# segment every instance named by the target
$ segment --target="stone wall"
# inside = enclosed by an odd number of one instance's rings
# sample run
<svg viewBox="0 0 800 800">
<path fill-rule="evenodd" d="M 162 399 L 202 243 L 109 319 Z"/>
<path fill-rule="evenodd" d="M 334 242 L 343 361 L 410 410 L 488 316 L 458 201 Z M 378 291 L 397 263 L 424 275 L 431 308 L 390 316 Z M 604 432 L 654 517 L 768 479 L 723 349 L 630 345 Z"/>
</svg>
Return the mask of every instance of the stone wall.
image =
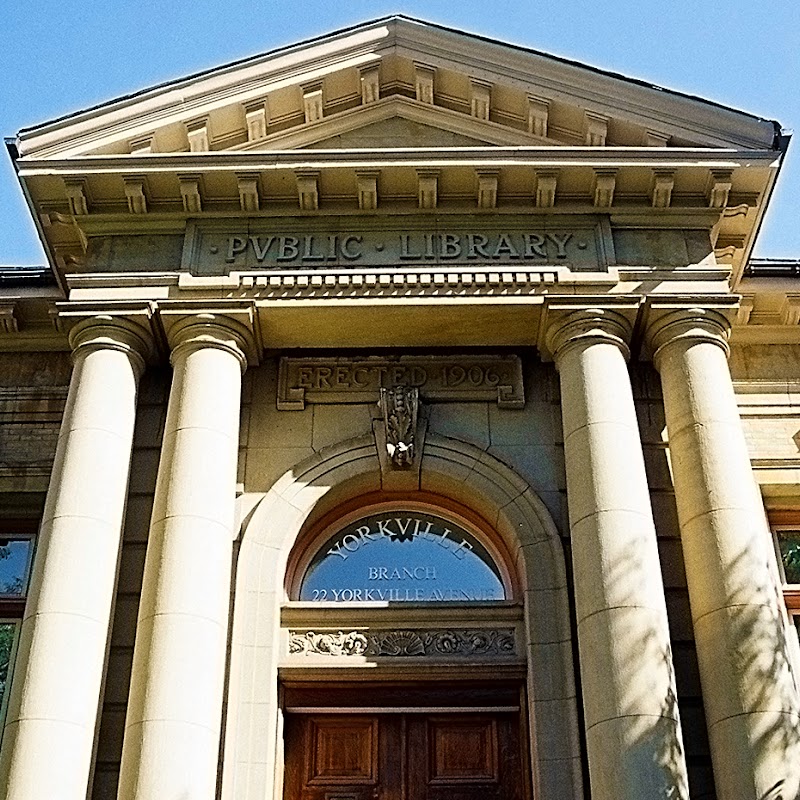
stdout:
<svg viewBox="0 0 800 800">
<path fill-rule="evenodd" d="M 142 380 L 116 605 L 97 748 L 93 798 L 115 798 L 142 572 L 170 380 L 169 369 L 149 369 Z M 546 504 L 564 541 L 569 571 L 569 537 L 558 381 L 552 365 L 543 364 L 533 351 L 523 354 L 526 401 L 524 410 L 500 409 L 493 402 L 431 403 L 425 408 L 430 432 L 467 441 L 507 464 L 525 479 Z M 648 363 L 632 367 L 631 374 L 659 543 L 686 750 L 693 799 L 715 797 L 670 469 L 658 375 Z M 0 497 L 7 517 L 36 513 L 43 503 L 71 369 L 67 354 L 0 355 Z M 277 361 L 273 359 L 246 373 L 242 407 L 239 476 L 243 492 L 264 494 L 284 472 L 332 444 L 369 434 L 379 413 L 371 404 L 309 405 L 302 411 L 276 411 Z M 800 466 L 800 359 L 794 347 L 735 347 L 730 361 L 751 454 L 768 503 L 790 502 Z"/>
</svg>

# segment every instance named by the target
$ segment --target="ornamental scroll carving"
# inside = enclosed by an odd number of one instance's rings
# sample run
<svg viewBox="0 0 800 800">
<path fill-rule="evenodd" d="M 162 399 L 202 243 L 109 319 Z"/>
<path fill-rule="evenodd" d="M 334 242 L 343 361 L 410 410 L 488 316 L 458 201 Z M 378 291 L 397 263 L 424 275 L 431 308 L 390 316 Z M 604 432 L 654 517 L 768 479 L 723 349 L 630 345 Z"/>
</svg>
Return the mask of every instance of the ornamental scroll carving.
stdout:
<svg viewBox="0 0 800 800">
<path fill-rule="evenodd" d="M 442 630 L 346 631 L 327 632 L 303 631 L 290 631 L 289 653 L 295 655 L 414 657 L 473 657 L 489 655 L 512 656 L 517 653 L 514 629 L 471 629 L 459 630 Z"/>
</svg>

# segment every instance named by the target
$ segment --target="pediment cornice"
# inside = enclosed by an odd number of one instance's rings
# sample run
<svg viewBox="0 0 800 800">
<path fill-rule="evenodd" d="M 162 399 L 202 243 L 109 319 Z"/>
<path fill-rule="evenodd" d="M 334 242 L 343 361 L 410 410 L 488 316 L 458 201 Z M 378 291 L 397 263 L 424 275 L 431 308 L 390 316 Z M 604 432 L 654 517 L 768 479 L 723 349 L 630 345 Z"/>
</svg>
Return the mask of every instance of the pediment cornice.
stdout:
<svg viewBox="0 0 800 800">
<path fill-rule="evenodd" d="M 302 126 L 270 135 L 259 141 L 247 142 L 229 149 L 243 151 L 299 149 L 323 143 L 337 136 L 359 130 L 373 124 L 396 118 L 427 126 L 496 146 L 561 146 L 557 140 L 533 135 L 527 132 L 489 121 L 482 121 L 450 109 L 424 104 L 401 95 L 382 99 L 363 107 L 359 106 L 324 119 L 312 126 Z"/>
<path fill-rule="evenodd" d="M 93 153 L 126 152 L 141 139 L 153 140 L 157 150 L 173 152 L 192 148 L 190 129 L 206 121 L 208 125 L 207 146 L 214 151 L 249 144 L 245 116 L 252 107 L 266 104 L 266 138 L 279 135 L 304 137 L 299 128 L 320 123 L 316 117 L 304 116 L 304 94 L 310 86 L 321 92 L 319 112 L 326 121 L 368 104 L 369 93 L 362 95 L 360 82 L 365 72 L 375 70 L 379 98 L 419 96 L 413 70 L 428 69 L 433 80 L 429 105 L 434 116 L 437 110 L 466 117 L 481 117 L 471 93 L 486 91 L 486 119 L 508 132 L 506 139 L 517 140 L 541 129 L 531 122 L 529 103 L 543 111 L 547 138 L 569 145 L 590 141 L 589 131 L 595 122 L 601 125 L 600 143 L 623 145 L 666 144 L 762 149 L 774 146 L 775 124 L 748 114 L 552 56 L 401 17 L 391 17 L 163 85 L 19 133 L 18 147 L 21 158 L 66 158 Z"/>
</svg>

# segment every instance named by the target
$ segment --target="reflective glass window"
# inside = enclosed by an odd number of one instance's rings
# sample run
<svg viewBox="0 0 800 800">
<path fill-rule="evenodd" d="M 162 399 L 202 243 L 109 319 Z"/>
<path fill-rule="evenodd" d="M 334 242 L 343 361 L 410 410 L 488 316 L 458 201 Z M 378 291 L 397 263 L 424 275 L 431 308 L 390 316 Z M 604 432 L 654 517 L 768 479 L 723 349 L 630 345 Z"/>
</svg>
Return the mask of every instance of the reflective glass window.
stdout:
<svg viewBox="0 0 800 800">
<path fill-rule="evenodd" d="M 800 584 L 800 530 L 791 530 L 779 529 L 777 532 L 777 540 L 783 568 L 785 582 L 789 584 Z"/>
<path fill-rule="evenodd" d="M 392 510 L 363 517 L 340 529 L 319 548 L 305 572 L 300 589 L 299 600 L 345 602 L 466 602 L 505 600 L 506 593 L 500 571 L 486 547 L 477 536 L 455 522 L 429 513 L 407 510 Z"/>
<path fill-rule="evenodd" d="M 27 591 L 33 541 L 31 537 L 16 537 L 2 536 L 0 540 L 0 595 L 7 597 L 24 597 Z"/>
</svg>

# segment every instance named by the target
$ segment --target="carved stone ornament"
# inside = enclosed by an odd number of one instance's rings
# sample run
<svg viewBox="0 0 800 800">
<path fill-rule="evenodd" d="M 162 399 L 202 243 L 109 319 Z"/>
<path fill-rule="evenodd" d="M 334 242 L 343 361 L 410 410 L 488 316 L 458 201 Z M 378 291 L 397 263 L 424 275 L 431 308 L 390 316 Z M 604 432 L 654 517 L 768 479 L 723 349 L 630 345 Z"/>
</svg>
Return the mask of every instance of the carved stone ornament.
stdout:
<svg viewBox="0 0 800 800">
<path fill-rule="evenodd" d="M 457 630 L 442 630 L 342 631 L 330 632 L 290 631 L 289 653 L 296 655 L 417 657 L 473 657 L 489 655 L 512 656 L 517 653 L 514 629 L 475 629 Z"/>
<path fill-rule="evenodd" d="M 383 414 L 387 452 L 394 465 L 401 468 L 410 466 L 414 462 L 415 450 L 415 441 L 419 401 L 419 391 L 417 387 L 398 386 L 393 388 L 380 388 L 380 406 Z"/>
</svg>

